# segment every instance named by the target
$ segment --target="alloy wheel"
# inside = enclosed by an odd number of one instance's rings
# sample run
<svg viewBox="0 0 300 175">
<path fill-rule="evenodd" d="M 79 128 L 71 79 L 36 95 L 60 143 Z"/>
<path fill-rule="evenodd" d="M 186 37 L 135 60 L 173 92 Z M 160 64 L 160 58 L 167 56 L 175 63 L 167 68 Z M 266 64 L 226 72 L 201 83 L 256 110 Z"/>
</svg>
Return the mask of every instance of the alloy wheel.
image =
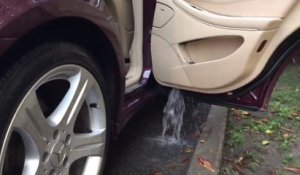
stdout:
<svg viewBox="0 0 300 175">
<path fill-rule="evenodd" d="M 41 174 L 57 175 L 82 174 L 95 175 L 99 173 L 102 167 L 106 140 L 106 114 L 104 101 L 102 92 L 98 83 L 91 73 L 81 66 L 73 65 L 63 65 L 53 69 L 37 80 L 27 92 L 15 111 L 12 119 L 6 131 L 0 157 L 2 172 L 6 172 L 6 169 L 13 170 L 15 175 L 19 173 L 24 175 Z"/>
</svg>

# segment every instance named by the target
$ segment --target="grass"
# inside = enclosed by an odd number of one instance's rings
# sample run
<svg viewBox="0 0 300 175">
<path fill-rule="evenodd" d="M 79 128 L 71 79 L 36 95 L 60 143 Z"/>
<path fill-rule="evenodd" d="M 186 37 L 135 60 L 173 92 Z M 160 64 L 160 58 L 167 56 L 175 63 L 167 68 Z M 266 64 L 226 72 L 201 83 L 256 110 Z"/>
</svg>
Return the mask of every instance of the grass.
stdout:
<svg viewBox="0 0 300 175">
<path fill-rule="evenodd" d="M 247 167 L 253 171 L 255 171 L 255 169 L 263 163 L 263 159 L 261 157 L 257 152 L 252 151 L 250 152 L 246 152 L 245 156 L 244 154 L 244 159 L 248 161 L 245 163 L 249 166 Z"/>
<path fill-rule="evenodd" d="M 300 167 L 300 160 L 297 160 L 292 153 L 287 153 L 283 155 L 282 163 L 285 165 L 296 167 Z"/>
<path fill-rule="evenodd" d="M 227 134 L 229 135 L 227 142 L 227 144 L 231 147 L 236 149 L 237 148 L 242 148 L 240 147 L 244 146 L 245 142 L 245 138 L 243 132 L 242 134 L 242 129 L 238 127 L 234 127 L 234 125 L 230 125 L 229 128 L 230 128 Z"/>
<path fill-rule="evenodd" d="M 282 166 L 295 166 L 300 167 L 300 160 L 296 159 L 291 150 L 296 146 L 297 141 L 296 134 L 300 127 L 300 65 L 296 64 L 293 64 L 284 72 L 276 86 L 272 95 L 269 106 L 268 115 L 261 117 L 257 117 L 246 111 L 240 110 L 232 109 L 230 113 L 230 117 L 226 133 L 225 149 L 231 150 L 232 158 L 225 161 L 221 170 L 221 175 L 236 174 L 232 172 L 239 172 L 242 174 L 247 174 L 242 170 L 245 169 L 254 172 L 261 166 L 264 164 L 268 164 L 268 162 L 264 162 L 267 153 L 261 153 L 261 150 L 273 149 L 281 156 L 280 160 L 275 160 L 281 162 Z M 286 172 L 276 170 L 276 174 L 286 174 Z"/>
<path fill-rule="evenodd" d="M 288 154 L 283 155 L 283 158 L 282 163 L 286 165 L 293 164 L 295 162 L 294 157 L 292 153 L 288 153 Z"/>
</svg>

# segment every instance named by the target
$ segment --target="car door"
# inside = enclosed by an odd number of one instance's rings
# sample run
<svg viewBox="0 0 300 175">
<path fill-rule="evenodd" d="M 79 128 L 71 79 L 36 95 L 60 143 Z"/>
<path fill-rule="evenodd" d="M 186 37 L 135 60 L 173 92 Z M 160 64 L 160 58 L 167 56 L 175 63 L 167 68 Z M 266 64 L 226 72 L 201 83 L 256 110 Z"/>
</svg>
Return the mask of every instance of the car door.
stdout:
<svg viewBox="0 0 300 175">
<path fill-rule="evenodd" d="M 151 45 L 153 72 L 156 80 L 161 84 L 165 86 L 177 88 L 197 93 L 210 99 L 215 99 L 229 102 L 233 104 L 241 104 L 241 97 L 248 95 L 252 96 L 253 100 L 258 102 L 259 94 L 255 94 L 258 86 L 248 89 L 247 92 L 238 96 L 233 96 L 238 92 L 252 84 L 264 73 L 267 68 L 271 70 L 272 66 L 275 66 L 275 62 L 268 66 L 275 52 L 283 42 L 299 28 L 300 20 L 300 3 L 296 0 L 188 0 L 157 0 L 152 31 Z M 246 104 L 250 107 L 261 108 L 266 105 L 261 102 L 256 104 L 248 101 Z M 232 96 L 235 98 L 227 99 L 222 97 Z M 262 94 L 261 98 L 266 98 L 266 94 Z M 276 70 L 271 75 L 275 76 Z M 261 80 L 260 87 L 264 84 Z"/>
</svg>

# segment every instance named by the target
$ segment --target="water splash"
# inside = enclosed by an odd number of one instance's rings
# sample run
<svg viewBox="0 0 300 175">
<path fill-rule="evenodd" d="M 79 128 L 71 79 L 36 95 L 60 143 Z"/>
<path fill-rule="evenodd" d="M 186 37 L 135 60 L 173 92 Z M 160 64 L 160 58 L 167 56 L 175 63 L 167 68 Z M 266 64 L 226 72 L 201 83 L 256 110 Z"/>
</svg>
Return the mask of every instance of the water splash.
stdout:
<svg viewBox="0 0 300 175">
<path fill-rule="evenodd" d="M 180 137 L 181 135 L 181 130 L 183 123 L 183 117 L 185 110 L 185 105 L 184 98 L 181 93 L 180 90 L 176 89 L 172 89 L 168 97 L 168 100 L 163 112 L 164 112 L 163 123 L 163 127 L 162 136 L 163 140 L 167 143 L 173 144 L 180 143 L 181 139 Z"/>
</svg>

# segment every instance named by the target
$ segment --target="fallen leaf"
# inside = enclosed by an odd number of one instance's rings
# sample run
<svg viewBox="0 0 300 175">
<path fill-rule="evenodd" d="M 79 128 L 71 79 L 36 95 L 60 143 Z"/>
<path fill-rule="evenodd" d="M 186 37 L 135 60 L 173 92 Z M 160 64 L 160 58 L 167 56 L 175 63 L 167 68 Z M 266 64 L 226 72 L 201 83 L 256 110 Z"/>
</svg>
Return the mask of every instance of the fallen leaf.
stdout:
<svg viewBox="0 0 300 175">
<path fill-rule="evenodd" d="M 161 172 L 153 172 L 152 175 L 163 175 L 163 173 Z"/>
<path fill-rule="evenodd" d="M 285 170 L 295 173 L 300 174 L 300 168 L 296 167 L 284 167 Z"/>
<path fill-rule="evenodd" d="M 269 119 L 268 118 L 264 118 L 263 120 L 262 118 L 262 123 L 267 124 L 269 123 Z"/>
<path fill-rule="evenodd" d="M 170 163 L 166 166 L 170 169 L 175 169 L 176 167 L 177 166 L 173 163 Z"/>
<path fill-rule="evenodd" d="M 183 149 L 183 152 L 188 153 L 193 153 L 194 151 L 194 149 L 189 147 L 187 147 Z"/>
<path fill-rule="evenodd" d="M 199 165 L 203 167 L 212 172 L 216 172 L 215 171 L 211 162 L 208 160 L 198 157 L 197 159 L 198 165 Z"/>
<path fill-rule="evenodd" d="M 181 161 L 181 165 L 187 165 L 189 162 L 190 161 L 189 158 L 186 158 Z"/>
<path fill-rule="evenodd" d="M 239 156 L 238 163 L 241 163 L 244 159 L 245 158 L 241 156 L 240 158 Z"/>
<path fill-rule="evenodd" d="M 271 170 L 266 174 L 271 175 L 277 175 L 276 171 Z"/>
<path fill-rule="evenodd" d="M 291 135 L 287 133 L 285 133 L 281 136 L 285 139 L 287 139 L 291 137 Z"/>
<path fill-rule="evenodd" d="M 205 140 L 200 140 L 200 143 L 205 143 Z"/>
<path fill-rule="evenodd" d="M 199 139 L 201 136 L 201 132 L 199 130 L 195 130 L 197 131 L 193 132 L 192 137 L 196 139 Z"/>
<path fill-rule="evenodd" d="M 270 130 L 266 130 L 265 133 L 270 135 L 270 134 L 274 133 Z"/>
<path fill-rule="evenodd" d="M 242 115 L 244 115 L 249 116 L 250 114 L 250 113 L 246 111 L 242 111 Z"/>
<path fill-rule="evenodd" d="M 257 124 L 263 124 L 263 122 L 259 120 L 254 120 L 253 122 Z"/>
<path fill-rule="evenodd" d="M 290 129 L 282 127 L 281 129 L 282 129 L 287 132 L 292 133 L 294 133 L 294 131 Z"/>
<path fill-rule="evenodd" d="M 236 117 L 234 118 L 238 121 L 241 121 L 241 117 Z"/>
<path fill-rule="evenodd" d="M 269 145 L 269 141 L 265 140 L 263 140 L 262 143 L 263 146 Z"/>
<path fill-rule="evenodd" d="M 231 165 L 233 166 L 233 169 L 241 174 L 244 174 L 241 167 L 239 165 L 235 164 Z"/>
</svg>

